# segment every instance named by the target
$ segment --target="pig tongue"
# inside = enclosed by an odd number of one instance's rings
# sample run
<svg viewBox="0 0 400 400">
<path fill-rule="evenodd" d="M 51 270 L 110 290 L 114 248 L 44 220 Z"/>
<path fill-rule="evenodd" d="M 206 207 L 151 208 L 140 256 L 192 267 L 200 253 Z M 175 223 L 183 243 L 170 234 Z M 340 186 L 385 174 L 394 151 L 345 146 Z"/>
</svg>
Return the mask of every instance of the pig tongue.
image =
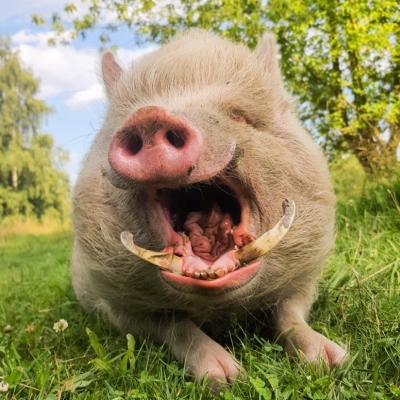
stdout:
<svg viewBox="0 0 400 400">
<path fill-rule="evenodd" d="M 213 207 L 208 211 L 193 212 L 189 213 L 183 226 L 185 232 L 189 238 L 193 253 L 204 260 L 212 262 L 216 260 L 222 255 L 229 251 L 234 249 L 235 245 L 233 234 L 233 220 L 231 215 L 227 213 L 222 213 L 221 209 L 217 203 L 214 203 Z"/>
<path fill-rule="evenodd" d="M 284 214 L 281 220 L 270 230 L 254 241 L 237 250 L 233 249 L 226 252 L 217 258 L 214 262 L 204 259 L 194 252 L 192 245 L 188 237 L 182 233 L 180 242 L 173 246 L 169 246 L 160 253 L 141 248 L 133 243 L 133 235 L 127 231 L 122 232 L 121 236 L 121 240 L 127 249 L 137 256 L 155 265 L 164 270 L 178 273 L 195 278 L 206 279 L 215 279 L 258 260 L 269 251 L 273 249 L 287 233 L 293 221 L 295 213 L 295 205 L 293 201 L 289 200 L 285 200 L 282 205 Z M 196 224 L 205 216 L 193 215 L 193 219 L 190 219 L 189 224 Z M 196 227 L 190 231 L 192 235 L 198 235 L 202 227 Z M 219 225 L 226 223 L 224 218 L 218 218 Z M 225 237 L 230 237 L 226 233 Z"/>
</svg>

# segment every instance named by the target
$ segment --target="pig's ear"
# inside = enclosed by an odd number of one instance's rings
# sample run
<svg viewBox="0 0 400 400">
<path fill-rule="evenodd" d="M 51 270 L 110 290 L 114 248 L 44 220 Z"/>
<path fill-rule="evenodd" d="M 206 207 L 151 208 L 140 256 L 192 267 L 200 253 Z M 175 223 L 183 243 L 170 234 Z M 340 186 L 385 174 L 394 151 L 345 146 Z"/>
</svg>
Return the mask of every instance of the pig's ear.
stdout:
<svg viewBox="0 0 400 400">
<path fill-rule="evenodd" d="M 103 79 L 107 93 L 110 94 L 112 91 L 115 85 L 118 81 L 123 71 L 122 69 L 115 60 L 114 55 L 110 52 L 105 52 L 102 58 L 102 71 Z"/>
<path fill-rule="evenodd" d="M 269 80 L 274 91 L 274 98 L 277 100 L 275 104 L 278 108 L 276 115 L 280 115 L 291 107 L 291 99 L 288 97 L 284 88 L 283 80 L 281 74 L 279 65 L 277 48 L 275 36 L 271 33 L 266 32 L 258 43 L 254 52 L 255 55 L 262 66 Z"/>
<path fill-rule="evenodd" d="M 254 52 L 257 58 L 263 65 L 267 73 L 274 74 L 280 74 L 279 66 L 277 58 L 277 54 L 276 41 L 275 37 L 272 33 L 266 32 L 263 36 L 259 41 Z"/>
</svg>

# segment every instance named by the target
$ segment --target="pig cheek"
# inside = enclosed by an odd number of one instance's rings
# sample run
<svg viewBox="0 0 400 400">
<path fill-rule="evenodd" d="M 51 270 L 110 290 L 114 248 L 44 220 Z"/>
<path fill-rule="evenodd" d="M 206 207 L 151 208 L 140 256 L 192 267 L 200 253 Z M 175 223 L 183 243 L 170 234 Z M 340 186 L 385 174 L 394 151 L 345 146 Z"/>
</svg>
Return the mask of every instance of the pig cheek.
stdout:
<svg viewBox="0 0 400 400">
<path fill-rule="evenodd" d="M 155 249 L 153 250 L 158 251 L 164 248 L 168 245 L 168 231 L 166 226 L 164 226 L 164 219 L 157 211 L 159 209 L 151 207 L 145 210 L 146 214 L 144 220 L 144 222 L 140 230 L 149 232 L 147 234 L 150 240 L 150 242 L 143 243 L 143 247 L 148 248 Z M 136 222 L 135 226 L 138 226 L 138 222 Z M 149 248 L 150 243 L 153 244 Z M 147 205 L 149 202 L 147 200 Z"/>
<path fill-rule="evenodd" d="M 163 219 L 158 207 L 153 206 L 154 198 L 143 185 L 138 185 L 121 177 L 130 189 L 121 190 L 116 188 L 107 179 L 107 187 L 110 200 L 110 204 L 108 210 L 108 215 L 115 215 L 117 222 L 114 231 L 117 238 L 118 244 L 121 244 L 120 235 L 122 231 L 129 230 L 133 232 L 135 243 L 143 247 L 155 250 L 160 250 L 166 246 L 168 241 L 167 231 L 162 224 Z"/>
</svg>

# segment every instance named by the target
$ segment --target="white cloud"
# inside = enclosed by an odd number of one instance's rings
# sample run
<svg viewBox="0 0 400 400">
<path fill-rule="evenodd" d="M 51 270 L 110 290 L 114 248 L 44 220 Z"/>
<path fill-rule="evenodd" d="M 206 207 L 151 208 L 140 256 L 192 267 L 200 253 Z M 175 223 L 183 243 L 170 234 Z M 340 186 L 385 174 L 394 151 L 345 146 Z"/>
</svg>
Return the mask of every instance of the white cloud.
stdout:
<svg viewBox="0 0 400 400">
<path fill-rule="evenodd" d="M 16 46 L 25 65 L 31 68 L 35 76 L 41 79 L 39 96 L 45 100 L 53 97 L 62 96 L 66 105 L 72 110 L 76 110 L 96 102 L 104 100 L 104 93 L 99 80 L 99 72 L 100 54 L 96 48 L 77 49 L 72 46 L 66 46 L 48 47 L 47 40 L 51 33 L 33 33 L 23 30 L 12 36 L 12 41 Z M 126 66 L 129 62 L 154 49 L 155 47 L 135 50 L 123 49 L 118 50 L 118 59 Z"/>
<path fill-rule="evenodd" d="M 42 44 L 46 43 L 48 38 L 50 37 L 50 33 L 30 33 L 29 31 L 25 30 L 21 30 L 12 36 L 12 43 L 20 45 L 29 43 Z"/>
<path fill-rule="evenodd" d="M 46 99 L 56 96 L 62 95 L 68 99 L 73 96 L 78 92 L 89 88 L 97 83 L 97 77 L 95 71 L 95 64 L 99 57 L 98 51 L 93 48 L 78 50 L 71 46 L 66 46 L 48 47 L 47 40 L 50 33 L 31 33 L 24 30 L 12 36 L 12 42 L 16 44 L 21 58 L 26 66 L 31 68 L 35 76 L 41 79 L 40 91 L 39 96 Z"/>
<path fill-rule="evenodd" d="M 105 97 L 102 85 L 99 83 L 95 83 L 89 89 L 79 91 L 67 100 L 65 102 L 68 107 L 73 111 L 89 106 L 94 103 L 100 101 L 104 101 Z"/>
</svg>

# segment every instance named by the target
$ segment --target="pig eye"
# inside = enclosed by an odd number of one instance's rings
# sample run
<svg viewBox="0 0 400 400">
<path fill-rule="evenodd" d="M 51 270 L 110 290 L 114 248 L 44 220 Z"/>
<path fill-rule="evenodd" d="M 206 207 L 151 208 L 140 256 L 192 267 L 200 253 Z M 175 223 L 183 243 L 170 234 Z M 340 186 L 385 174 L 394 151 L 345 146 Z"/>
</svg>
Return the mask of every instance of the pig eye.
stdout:
<svg viewBox="0 0 400 400">
<path fill-rule="evenodd" d="M 230 118 L 234 121 L 240 123 L 248 124 L 249 125 L 253 125 L 252 121 L 248 118 L 242 110 L 237 109 L 234 109 L 230 110 Z"/>
</svg>

